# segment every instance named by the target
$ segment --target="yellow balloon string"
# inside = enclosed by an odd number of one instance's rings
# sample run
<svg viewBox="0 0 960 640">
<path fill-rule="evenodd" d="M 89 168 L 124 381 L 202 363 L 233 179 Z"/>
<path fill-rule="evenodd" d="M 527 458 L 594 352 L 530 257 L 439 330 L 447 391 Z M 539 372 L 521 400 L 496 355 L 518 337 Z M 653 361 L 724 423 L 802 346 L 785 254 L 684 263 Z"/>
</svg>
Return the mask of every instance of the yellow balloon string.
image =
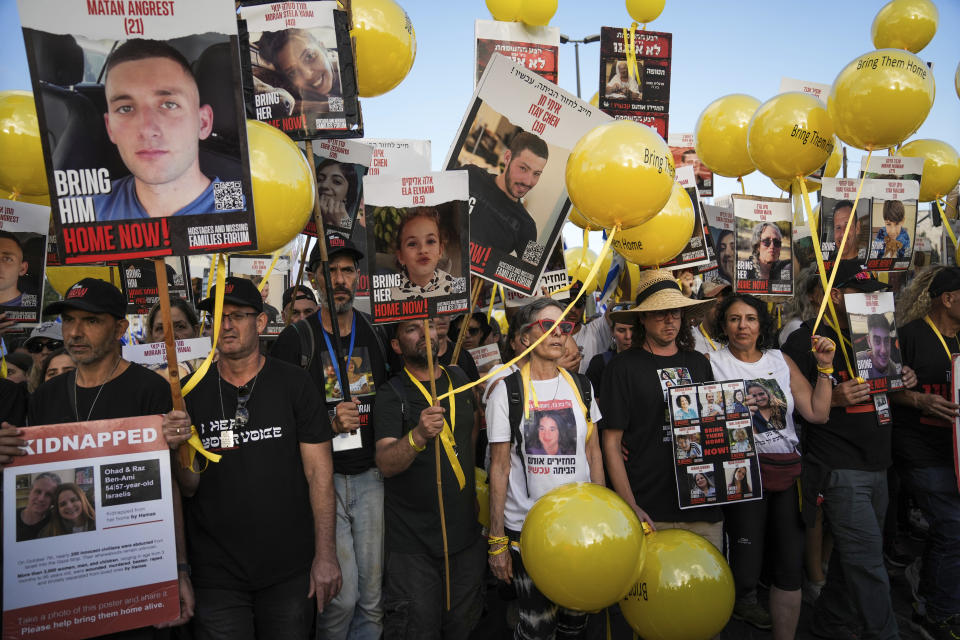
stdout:
<svg viewBox="0 0 960 640">
<path fill-rule="evenodd" d="M 487 322 L 489 325 L 492 314 L 494 308 L 494 304 L 497 296 L 499 284 L 493 284 L 492 289 L 491 296 L 486 317 Z"/>
<path fill-rule="evenodd" d="M 217 262 L 216 257 L 211 257 L 211 265 L 208 274 L 206 286 L 206 298 L 209 298 L 212 288 L 213 283 L 217 277 Z M 201 335 L 209 318 L 209 312 L 203 312 L 201 323 Z"/>
<path fill-rule="evenodd" d="M 450 391 L 438 397 L 438 400 L 463 392 L 485 382 L 498 373 L 509 368 L 525 357 L 547 338 L 570 311 L 581 297 L 586 293 L 587 287 L 582 287 L 578 293 L 571 301 L 551 327 L 549 331 L 545 332 L 525 350 L 510 361 L 490 370 L 487 374 L 477 380 Z M 587 277 L 588 281 L 595 277 L 603 258 L 609 253 L 613 239 L 620 230 L 619 224 L 611 230 L 598 258 L 592 267 Z"/>
<path fill-rule="evenodd" d="M 839 330 L 839 324 L 835 307 L 830 296 L 830 290 L 832 286 L 832 280 L 828 280 L 817 229 L 818 221 L 813 211 L 810 203 L 809 194 L 806 188 L 805 181 L 802 177 L 797 177 L 802 195 L 804 206 L 809 224 L 814 253 L 821 281 L 824 291 L 823 301 L 827 304 L 830 311 L 830 315 L 833 319 L 833 327 L 841 342 L 840 346 L 851 379 L 856 378 L 851 362 L 846 350 L 843 346 L 843 337 Z M 815 336 L 819 323 L 819 319 L 812 332 Z M 855 217 L 855 208 L 852 212 L 851 219 Z M 838 259 L 835 264 L 839 263 Z"/>
<path fill-rule="evenodd" d="M 272 253 L 272 261 L 257 287 L 258 291 L 262 292 L 263 288 L 276 265 L 280 256 L 280 249 Z"/>
<path fill-rule="evenodd" d="M 742 176 L 738 176 L 737 179 L 741 187 L 742 195 L 746 195 L 745 187 Z"/>
<path fill-rule="evenodd" d="M 639 76 L 639 71 L 635 47 L 635 36 L 638 23 L 633 21 L 629 29 L 629 36 L 626 28 L 623 29 L 623 36 L 626 53 L 626 59 L 628 66 L 628 74 L 637 80 L 638 84 L 642 86 L 642 82 Z"/>
<path fill-rule="evenodd" d="M 6 379 L 8 376 L 8 371 L 7 362 L 5 356 L 0 356 L 0 378 Z"/>
<path fill-rule="evenodd" d="M 577 281 L 576 275 L 578 275 L 583 265 L 589 243 L 590 226 L 584 227 L 583 240 L 583 245 L 576 268 L 571 274 L 568 268 L 569 282 L 568 284 L 553 291 L 551 295 L 571 290 Z M 586 288 L 586 282 L 583 282 L 584 288 Z"/>
<path fill-rule="evenodd" d="M 950 223 L 945 214 L 945 210 L 940 198 L 936 198 L 935 202 L 939 210 L 941 221 L 944 226 L 947 233 L 953 244 L 955 252 L 958 247 L 958 241 L 953 231 Z"/>
</svg>

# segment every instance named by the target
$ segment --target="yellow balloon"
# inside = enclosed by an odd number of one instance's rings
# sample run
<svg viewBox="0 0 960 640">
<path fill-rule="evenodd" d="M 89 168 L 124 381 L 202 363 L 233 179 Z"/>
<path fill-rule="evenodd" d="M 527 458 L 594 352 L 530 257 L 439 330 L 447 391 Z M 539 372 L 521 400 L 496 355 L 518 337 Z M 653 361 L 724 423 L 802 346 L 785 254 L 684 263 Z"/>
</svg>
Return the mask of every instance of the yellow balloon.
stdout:
<svg viewBox="0 0 960 640">
<path fill-rule="evenodd" d="M 626 0 L 626 8 L 631 17 L 637 22 L 643 24 L 649 23 L 653 21 L 660 15 L 664 8 L 665 4 L 665 0 Z"/>
<path fill-rule="evenodd" d="M 598 287 L 604 283 L 612 262 L 612 257 L 610 253 L 606 255 L 600 266 L 594 279 L 586 283 L 586 278 L 597 259 L 597 254 L 588 248 L 576 247 L 568 249 L 564 252 L 565 263 L 568 274 L 573 281 L 580 281 L 590 290 Z"/>
<path fill-rule="evenodd" d="M 632 263 L 645 267 L 657 266 L 669 261 L 682 251 L 692 236 L 696 220 L 696 214 L 691 200 L 685 189 L 675 184 L 670 199 L 664 208 L 646 223 L 617 234 L 612 243 L 614 250 Z"/>
<path fill-rule="evenodd" d="M 521 0 L 486 0 L 486 5 L 492 16 L 495 20 L 509 22 L 520 20 L 520 10 Z"/>
<path fill-rule="evenodd" d="M 892 0 L 877 13 L 871 26 L 871 36 L 874 46 L 878 49 L 891 48 L 907 50 L 916 54 L 929 43 L 936 32 L 938 24 L 938 11 L 932 0 Z"/>
<path fill-rule="evenodd" d="M 89 277 L 100 279 L 114 284 L 118 289 L 122 289 L 122 284 L 120 278 L 120 272 L 118 267 L 89 265 L 81 266 L 51 266 L 46 269 L 46 278 L 54 290 L 63 297 L 70 287 L 81 279 Z"/>
<path fill-rule="evenodd" d="M 682 529 L 669 529 L 655 532 L 647 536 L 646 560 L 637 582 L 620 602 L 621 611 L 633 630 L 645 640 L 701 640 L 715 636 L 724 628 L 733 610 L 735 591 L 732 573 L 723 556 L 704 538 Z"/>
<path fill-rule="evenodd" d="M 596 225 L 591 224 L 575 207 L 571 206 L 568 215 L 568 221 L 581 229 L 596 229 Z"/>
<path fill-rule="evenodd" d="M 351 33 L 355 40 L 358 93 L 362 97 L 373 97 L 381 95 L 396 87 L 409 73 L 416 55 L 416 39 L 412 24 L 403 8 L 392 0 L 353 0 L 352 9 L 354 26 Z"/>
<path fill-rule="evenodd" d="M 51 202 L 48 194 L 46 193 L 38 195 L 18 194 L 15 197 L 13 193 L 4 189 L 0 189 L 0 198 L 19 201 L 46 206 L 50 206 Z"/>
<path fill-rule="evenodd" d="M 567 608 L 585 611 L 595 611 L 611 605 L 621 599 L 635 581 L 644 556 L 646 542 L 639 520 L 631 508 L 614 492 L 597 484 L 581 482 L 568 484 L 552 490 L 540 497 L 527 514 L 521 533 L 520 545 L 524 566 L 538 589 L 551 601 Z"/>
<path fill-rule="evenodd" d="M 764 103 L 757 109 L 749 125 L 747 149 L 754 166 L 763 174 L 775 179 L 788 179 L 799 176 L 806 176 L 823 166 L 833 151 L 834 143 L 834 132 L 824 104 L 817 97 L 801 92 L 789 92 L 778 95 Z"/>
<path fill-rule="evenodd" d="M 726 177 L 741 177 L 752 173 L 755 169 L 747 150 L 747 137 L 750 121 L 760 104 L 758 99 L 742 94 L 731 94 L 717 99 L 708 105 L 700 115 L 695 126 L 695 148 L 699 160 L 717 174 Z"/>
<path fill-rule="evenodd" d="M 599 92 L 595 92 L 595 94 L 590 98 L 589 103 L 595 107 L 599 107 Z M 960 73 L 960 67 L 958 67 L 958 73 Z M 957 76 L 960 77 L 960 75 Z"/>
<path fill-rule="evenodd" d="M 834 136 L 834 146 L 831 154 L 827 161 L 824 171 L 824 177 L 834 177 L 839 173 L 842 163 L 842 145 L 838 137 Z M 775 185 L 783 191 L 789 192 L 793 180 L 784 180 L 772 179 Z M 822 182 L 815 182 L 811 180 L 805 180 L 806 185 L 808 192 L 813 192 L 819 190 L 822 186 Z"/>
<path fill-rule="evenodd" d="M 570 199 L 580 212 L 598 228 L 611 228 L 617 225 L 627 228 L 644 223 L 663 208 L 669 198 L 674 183 L 675 169 L 672 154 L 665 142 L 653 129 L 629 120 L 619 120 L 598 126 L 582 137 L 574 147 L 568 158 L 566 168 L 566 184 Z"/>
<path fill-rule="evenodd" d="M 920 201 L 931 201 L 946 196 L 960 180 L 960 156 L 952 146 L 939 140 L 927 139 L 919 139 L 907 143 L 896 152 L 897 156 L 918 157 L 924 158 L 919 197 Z"/>
<path fill-rule="evenodd" d="M 12 192 L 31 195 L 48 194 L 48 185 L 34 99 L 32 93 L 24 91 L 1 91 L 0 96 L 0 187 Z"/>
<path fill-rule="evenodd" d="M 247 120 L 247 129 L 258 247 L 252 254 L 270 253 L 286 245 L 302 231 L 313 211 L 313 201 L 316 191 L 314 176 L 310 165 L 298 146 L 287 136 L 272 126 L 253 120 Z"/>
<path fill-rule="evenodd" d="M 532 26 L 546 26 L 557 11 L 558 5 L 558 0 L 521 0 L 520 17 L 525 24 Z"/>
<path fill-rule="evenodd" d="M 476 497 L 479 509 L 478 514 L 478 521 L 484 527 L 489 528 L 490 522 L 490 513 L 489 500 L 490 496 L 487 478 L 487 472 L 482 468 L 475 468 L 475 481 Z"/>
<path fill-rule="evenodd" d="M 852 61 L 837 75 L 828 98 L 828 112 L 838 136 L 843 142 L 858 148 L 872 150 L 896 146 L 916 131 L 927 117 L 934 101 L 935 88 L 933 75 L 924 62 L 911 53 L 890 48 L 865 53 Z"/>
</svg>

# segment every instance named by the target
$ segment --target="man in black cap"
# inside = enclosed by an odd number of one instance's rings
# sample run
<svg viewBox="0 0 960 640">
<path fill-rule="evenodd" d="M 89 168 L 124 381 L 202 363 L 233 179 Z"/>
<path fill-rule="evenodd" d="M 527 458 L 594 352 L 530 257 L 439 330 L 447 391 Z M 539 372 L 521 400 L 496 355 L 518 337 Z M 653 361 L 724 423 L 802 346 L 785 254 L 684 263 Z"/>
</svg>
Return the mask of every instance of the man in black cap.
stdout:
<svg viewBox="0 0 960 640">
<path fill-rule="evenodd" d="M 906 390 L 892 395 L 894 424 L 893 437 L 895 460 L 930 526 L 924 549 L 918 591 L 924 605 L 914 607 L 913 623 L 923 629 L 924 635 L 937 639 L 960 637 L 960 495 L 954 463 L 953 425 L 960 406 L 952 401 L 951 358 L 960 351 L 960 267 L 939 267 L 932 270 L 932 276 L 917 276 L 917 293 L 921 294 L 924 287 L 930 301 L 928 309 L 906 293 L 900 302 L 915 319 L 899 328 L 902 362 L 916 372 L 918 383 L 916 390 Z"/>
<path fill-rule="evenodd" d="M 341 580 L 334 545 L 335 514 L 329 422 L 308 375 L 299 368 L 259 353 L 259 337 L 268 323 L 260 293 L 251 281 L 233 276 L 225 280 L 217 364 L 186 397 L 187 412 L 171 412 L 176 428 L 195 426 L 205 448 L 223 457 L 200 473 L 205 463 L 195 459 L 193 469 L 177 468 L 177 480 L 185 496 L 189 549 L 196 592 L 195 638 L 199 639 L 250 637 L 252 632 L 259 638 L 301 640 L 308 635 L 314 618 L 313 596 L 320 610 L 337 594 Z M 214 312 L 215 289 L 197 308 Z"/>
<path fill-rule="evenodd" d="M 333 639 L 379 637 L 382 627 L 381 587 L 382 580 L 384 527 L 383 520 L 384 481 L 374 462 L 375 446 L 373 426 L 370 422 L 375 394 L 387 378 L 385 339 L 364 313 L 354 310 L 353 303 L 359 277 L 358 264 L 363 255 L 349 239 L 339 234 L 329 234 L 327 238 L 330 276 L 335 306 L 333 315 L 328 307 L 318 244 L 311 253 L 308 268 L 320 298 L 320 312 L 287 327 L 276 340 L 271 353 L 275 357 L 303 367 L 310 373 L 327 408 L 335 435 L 333 442 L 334 479 L 337 498 L 337 555 L 343 576 L 343 588 L 318 619 L 318 636 Z M 336 318 L 340 339 L 340 351 L 348 366 L 337 367 L 331 321 Z M 345 402 L 342 390 L 348 384 L 351 399 Z"/>
<path fill-rule="evenodd" d="M 814 634 L 824 637 L 850 637 L 859 631 L 862 638 L 898 638 L 898 629 L 891 601 L 889 580 L 883 560 L 882 529 L 888 500 L 887 469 L 891 463 L 891 419 L 885 398 L 870 395 L 870 387 L 864 380 L 850 376 L 843 350 L 855 368 L 844 301 L 845 294 L 878 292 L 887 288 L 856 260 L 841 260 L 838 268 L 834 286 L 829 293 L 837 313 L 838 328 L 825 318 L 817 332 L 837 344 L 833 367 L 828 370 L 819 369 L 811 349 L 812 321 L 805 321 L 784 343 L 783 352 L 791 357 L 812 385 L 821 374 L 833 377 L 834 390 L 830 418 L 825 424 L 804 424 L 803 516 L 808 526 L 813 526 L 818 505 L 822 506 L 826 522 L 834 538 L 834 547 L 826 582 L 815 605 Z M 905 366 L 902 377 L 907 388 L 917 383 L 912 371 Z"/>
<path fill-rule="evenodd" d="M 305 286 L 302 285 L 289 287 L 283 294 L 282 299 L 282 311 L 284 323 L 288 325 L 297 322 L 306 317 L 315 313 L 318 305 L 313 291 Z"/>
</svg>

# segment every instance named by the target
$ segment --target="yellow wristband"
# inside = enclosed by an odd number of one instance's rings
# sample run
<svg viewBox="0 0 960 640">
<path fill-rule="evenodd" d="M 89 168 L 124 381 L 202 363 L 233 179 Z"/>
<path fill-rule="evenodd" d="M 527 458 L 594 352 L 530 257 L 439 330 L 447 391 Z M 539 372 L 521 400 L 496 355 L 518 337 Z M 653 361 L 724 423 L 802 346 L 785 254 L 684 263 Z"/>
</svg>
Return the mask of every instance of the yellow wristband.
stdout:
<svg viewBox="0 0 960 640">
<path fill-rule="evenodd" d="M 817 368 L 818 372 L 828 375 L 832 375 L 834 372 L 834 367 L 830 366 L 831 367 L 822 367 L 818 366 Z"/>
<path fill-rule="evenodd" d="M 488 544 L 492 545 L 499 544 L 509 544 L 509 538 L 506 536 L 489 536 L 488 539 Z"/>
<path fill-rule="evenodd" d="M 501 554 L 509 549 L 509 545 L 505 544 L 503 546 L 497 549 L 488 549 L 488 555 L 493 556 Z"/>
<path fill-rule="evenodd" d="M 408 432 L 408 441 L 411 447 L 418 453 L 423 451 L 426 449 L 426 445 L 418 447 L 415 442 L 412 430 Z"/>
</svg>

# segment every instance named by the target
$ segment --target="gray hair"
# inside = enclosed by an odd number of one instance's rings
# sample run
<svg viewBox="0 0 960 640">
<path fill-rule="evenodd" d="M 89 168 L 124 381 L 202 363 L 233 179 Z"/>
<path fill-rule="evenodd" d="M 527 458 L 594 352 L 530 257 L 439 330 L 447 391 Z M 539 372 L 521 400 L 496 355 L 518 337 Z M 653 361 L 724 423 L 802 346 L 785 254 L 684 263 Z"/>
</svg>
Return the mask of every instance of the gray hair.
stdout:
<svg viewBox="0 0 960 640">
<path fill-rule="evenodd" d="M 549 297 L 538 297 L 521 307 L 514 317 L 516 324 L 515 335 L 521 335 L 526 332 L 529 324 L 533 322 L 537 314 L 543 310 L 552 307 L 556 308 L 562 311 L 566 309 L 561 303 Z"/>
<path fill-rule="evenodd" d="M 765 227 L 771 227 L 777 232 L 777 237 L 782 239 L 782 233 L 777 225 L 771 222 L 763 222 L 756 225 L 753 229 L 751 236 L 752 255 L 757 256 L 759 255 L 759 248 L 761 236 Z"/>
<path fill-rule="evenodd" d="M 54 484 L 58 486 L 62 483 L 62 479 L 56 473 L 50 472 L 40 472 L 33 480 L 33 484 L 42 479 L 50 479 Z"/>
</svg>

